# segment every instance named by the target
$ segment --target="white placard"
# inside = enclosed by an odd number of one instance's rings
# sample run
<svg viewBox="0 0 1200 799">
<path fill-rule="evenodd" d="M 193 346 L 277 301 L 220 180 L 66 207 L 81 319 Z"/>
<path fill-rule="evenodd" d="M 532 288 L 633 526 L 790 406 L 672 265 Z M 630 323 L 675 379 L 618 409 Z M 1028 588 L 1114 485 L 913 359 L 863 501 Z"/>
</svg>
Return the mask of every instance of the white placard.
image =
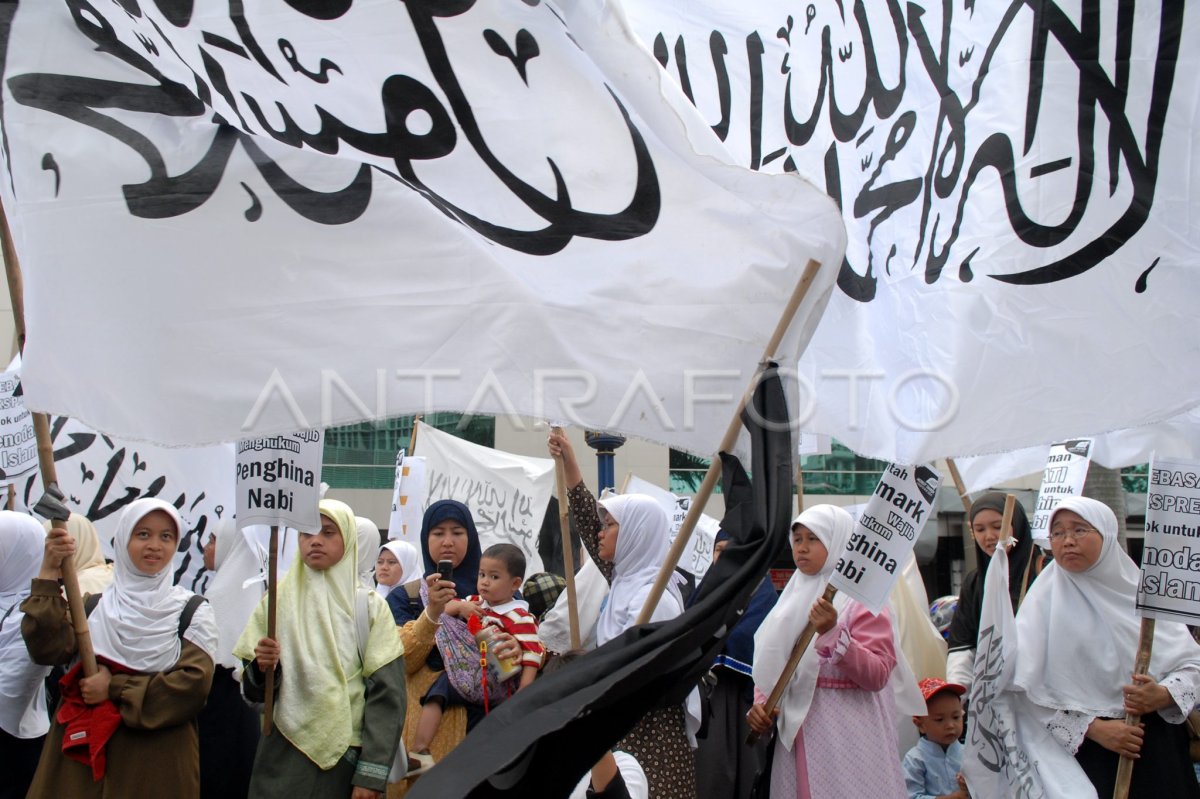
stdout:
<svg viewBox="0 0 1200 799">
<path fill-rule="evenodd" d="M 698 580 L 703 577 L 711 565 L 715 537 L 720 527 L 718 520 L 706 514 L 701 514 L 688 546 L 680 556 L 678 567 L 695 576 Z M 630 476 L 626 490 L 626 494 L 639 493 L 651 496 L 663 507 L 671 521 L 670 538 L 674 542 L 690 507 L 692 497 L 685 496 L 681 497 L 636 476 Z"/>
<path fill-rule="evenodd" d="M 543 563 L 537 548 L 538 537 L 554 485 L 554 463 L 553 459 L 522 456 L 471 443 L 418 421 L 417 426 L 427 474 L 427 490 L 425 506 L 441 499 L 453 499 L 468 505 L 474 519 L 482 548 L 498 543 L 511 543 L 521 548 L 526 558 L 526 576 L 543 571 Z"/>
<path fill-rule="evenodd" d="M 1148 488 L 1144 546 L 1142 558 L 1142 574 L 1137 595 L 1137 608 L 1142 616 L 1194 625 L 1200 622 L 1200 462 L 1190 460 L 1155 458 L 1151 462 Z"/>
<path fill-rule="evenodd" d="M 397 457 L 396 471 L 388 533 L 389 540 L 404 540 L 419 546 L 418 542 L 426 496 L 427 481 L 426 476 L 425 459 L 421 457 L 407 456 L 402 449 Z"/>
<path fill-rule="evenodd" d="M 1065 497 L 1081 495 L 1090 463 L 1092 439 L 1072 439 L 1052 445 L 1048 455 L 1031 525 L 1032 538 L 1045 548 L 1049 546 L 1048 532 L 1051 517 L 1059 502 Z"/>
<path fill-rule="evenodd" d="M 798 446 L 798 455 L 802 456 L 811 455 L 819 455 L 830 454 L 832 450 L 832 437 L 828 435 L 801 432 L 797 434 Z"/>
<path fill-rule="evenodd" d="M 309 430 L 262 438 L 241 440 L 238 445 L 235 488 L 237 521 L 241 528 L 256 524 L 293 527 L 303 532 L 314 532 L 320 528 L 318 505 L 320 498 L 320 485 L 324 436 L 322 430 Z"/>
<path fill-rule="evenodd" d="M 892 464 L 884 472 L 872 496 L 859 516 L 849 543 L 842 553 L 829 553 L 830 557 L 839 557 L 830 584 L 855 599 L 875 613 L 879 613 L 912 552 L 916 540 L 930 515 L 941 476 L 929 466 L 904 466 Z"/>
<path fill-rule="evenodd" d="M 25 405 L 23 394 L 18 392 L 20 385 L 19 361 L 15 361 L 9 370 L 0 375 L 0 479 L 10 481 L 24 476 L 38 466 L 37 443 L 31 416 Z"/>
</svg>

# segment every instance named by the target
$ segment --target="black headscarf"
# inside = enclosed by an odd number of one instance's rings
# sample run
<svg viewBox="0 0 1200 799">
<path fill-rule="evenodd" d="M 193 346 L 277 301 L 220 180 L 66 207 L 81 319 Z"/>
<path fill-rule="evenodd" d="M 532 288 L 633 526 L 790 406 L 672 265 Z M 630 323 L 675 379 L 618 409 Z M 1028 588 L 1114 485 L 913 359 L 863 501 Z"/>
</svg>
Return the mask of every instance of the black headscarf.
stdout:
<svg viewBox="0 0 1200 799">
<path fill-rule="evenodd" d="M 975 540 L 977 569 L 965 577 L 954 615 L 947 636 L 950 651 L 974 648 L 977 642 L 985 576 L 991 559 Z M 1013 535 L 1018 543 L 1007 553 L 1010 565 L 1009 591 L 1013 609 L 1017 609 L 1023 587 L 1027 585 L 1025 575 L 1029 571 L 1029 584 L 1033 581 L 1031 558 L 1034 552 L 1034 544 L 1026 512 L 1018 501 L 1014 506 L 1011 523 Z M 1001 492 L 989 492 L 973 502 L 968 519 L 969 528 L 977 515 L 984 510 L 992 510 L 1003 516 L 1006 495 Z"/>
<path fill-rule="evenodd" d="M 481 556 L 481 546 L 475 524 L 469 508 L 463 503 L 453 500 L 446 499 L 433 502 L 425 512 L 420 533 L 420 540 L 426 575 L 434 573 L 437 569 L 437 564 L 429 553 L 428 539 L 431 530 L 443 521 L 452 520 L 463 525 L 467 532 L 468 540 L 468 547 L 463 559 L 453 570 L 452 577 L 458 597 L 463 598 L 475 594 Z"/>
</svg>

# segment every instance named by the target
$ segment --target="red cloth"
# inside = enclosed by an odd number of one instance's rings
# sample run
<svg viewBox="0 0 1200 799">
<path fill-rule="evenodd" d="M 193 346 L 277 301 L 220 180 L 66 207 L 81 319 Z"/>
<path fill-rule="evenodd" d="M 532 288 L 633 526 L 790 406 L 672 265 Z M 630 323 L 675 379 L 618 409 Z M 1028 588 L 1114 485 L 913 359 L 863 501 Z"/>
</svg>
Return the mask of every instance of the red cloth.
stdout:
<svg viewBox="0 0 1200 799">
<path fill-rule="evenodd" d="M 62 750 L 65 756 L 92 768 L 93 781 L 100 781 L 104 776 L 106 764 L 106 745 L 121 723 L 120 712 L 112 701 L 107 699 L 99 704 L 91 705 L 84 703 L 79 684 L 82 674 L 82 664 L 78 663 L 61 678 L 62 700 L 56 715 L 57 720 L 64 728 L 62 743 Z M 105 662 L 105 666 L 113 673 L 134 673 L 116 664 Z"/>
</svg>

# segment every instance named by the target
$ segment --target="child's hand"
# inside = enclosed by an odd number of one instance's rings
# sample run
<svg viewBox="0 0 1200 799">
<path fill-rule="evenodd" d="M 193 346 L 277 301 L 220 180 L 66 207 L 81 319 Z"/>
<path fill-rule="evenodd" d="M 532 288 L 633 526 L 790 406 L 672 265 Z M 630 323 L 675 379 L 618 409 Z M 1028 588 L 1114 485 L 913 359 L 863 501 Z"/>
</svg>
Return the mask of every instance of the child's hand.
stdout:
<svg viewBox="0 0 1200 799">
<path fill-rule="evenodd" d="M 447 603 L 445 612 L 449 615 L 465 620 L 473 616 L 482 616 L 481 609 L 476 605 L 465 600 L 454 599 Z"/>
<path fill-rule="evenodd" d="M 824 634 L 834 628 L 838 619 L 838 614 L 832 603 L 822 597 L 817 600 L 812 607 L 809 614 L 809 620 L 814 626 L 818 633 Z"/>
<path fill-rule="evenodd" d="M 964 778 L 961 772 L 956 775 L 956 779 L 958 786 L 958 790 L 956 799 L 970 799 L 970 794 Z"/>
</svg>

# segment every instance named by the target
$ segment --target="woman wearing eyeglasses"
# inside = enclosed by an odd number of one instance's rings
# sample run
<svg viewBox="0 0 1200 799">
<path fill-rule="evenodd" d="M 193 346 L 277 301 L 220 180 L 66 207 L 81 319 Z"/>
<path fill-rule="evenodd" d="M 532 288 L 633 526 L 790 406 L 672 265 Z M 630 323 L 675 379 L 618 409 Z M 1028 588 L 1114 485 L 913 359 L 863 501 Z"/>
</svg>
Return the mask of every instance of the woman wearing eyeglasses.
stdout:
<svg viewBox="0 0 1200 799">
<path fill-rule="evenodd" d="M 1038 708 L 1051 735 L 1074 756 L 1102 798 L 1112 795 L 1119 755 L 1135 756 L 1130 797 L 1200 797 L 1188 750 L 1188 737 L 1184 722 L 1200 695 L 1200 649 L 1182 624 L 1157 620 L 1149 674 L 1133 677 L 1140 627 L 1134 604 L 1141 571 L 1117 544 L 1117 518 L 1105 504 L 1088 498 L 1074 497 L 1061 501 L 1051 518 L 1049 534 L 1055 561 L 1042 572 L 1017 615 L 1018 655 L 1015 683 Z M 1140 728 L 1124 725 L 1126 712 L 1143 715 Z"/>
</svg>

